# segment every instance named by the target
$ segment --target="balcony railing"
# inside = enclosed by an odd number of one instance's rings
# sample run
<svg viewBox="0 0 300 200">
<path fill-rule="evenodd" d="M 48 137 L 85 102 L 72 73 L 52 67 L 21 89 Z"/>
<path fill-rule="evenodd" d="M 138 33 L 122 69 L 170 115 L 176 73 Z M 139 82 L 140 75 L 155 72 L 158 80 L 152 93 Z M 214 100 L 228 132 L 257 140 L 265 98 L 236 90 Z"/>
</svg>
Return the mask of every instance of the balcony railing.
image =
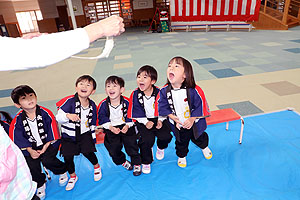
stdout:
<svg viewBox="0 0 300 200">
<path fill-rule="evenodd" d="M 281 21 L 282 24 L 287 25 L 298 23 L 300 22 L 300 0 L 262 0 L 261 3 L 261 8 L 260 8 L 262 12 L 280 21 Z"/>
</svg>

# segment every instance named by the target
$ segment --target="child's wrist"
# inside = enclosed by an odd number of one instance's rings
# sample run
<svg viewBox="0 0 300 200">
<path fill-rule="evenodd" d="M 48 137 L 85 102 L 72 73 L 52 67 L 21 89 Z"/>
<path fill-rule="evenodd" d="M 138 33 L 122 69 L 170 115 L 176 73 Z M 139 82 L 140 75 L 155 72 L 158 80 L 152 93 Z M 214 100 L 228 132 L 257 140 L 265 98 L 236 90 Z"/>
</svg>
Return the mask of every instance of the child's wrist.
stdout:
<svg viewBox="0 0 300 200">
<path fill-rule="evenodd" d="M 50 141 L 46 143 L 45 148 L 46 149 L 50 146 L 51 142 L 52 141 Z"/>
<path fill-rule="evenodd" d="M 168 117 L 173 120 L 174 120 L 174 115 L 173 114 L 169 114 Z"/>
<path fill-rule="evenodd" d="M 26 150 L 30 153 L 32 151 L 32 147 L 27 147 Z"/>
</svg>

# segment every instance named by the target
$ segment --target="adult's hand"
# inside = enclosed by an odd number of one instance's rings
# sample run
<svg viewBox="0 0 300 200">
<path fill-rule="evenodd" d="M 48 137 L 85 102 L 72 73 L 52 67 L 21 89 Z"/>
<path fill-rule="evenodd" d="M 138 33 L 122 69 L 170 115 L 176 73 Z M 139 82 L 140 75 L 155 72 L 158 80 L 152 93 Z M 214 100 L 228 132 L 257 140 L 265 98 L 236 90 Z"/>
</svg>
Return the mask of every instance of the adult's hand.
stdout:
<svg viewBox="0 0 300 200">
<path fill-rule="evenodd" d="M 32 33 L 24 34 L 22 37 L 22 39 L 31 39 L 35 37 L 38 37 L 42 35 L 46 35 L 49 33 L 45 33 L 35 32 L 37 33 Z"/>
<path fill-rule="evenodd" d="M 113 36 L 117 36 L 124 32 L 125 30 L 123 20 L 122 18 L 115 15 L 114 15 L 99 21 L 95 23 L 89 25 L 85 27 L 84 28 L 89 36 L 90 42 L 92 42 L 99 38 L 106 36 L 107 37 Z"/>
</svg>

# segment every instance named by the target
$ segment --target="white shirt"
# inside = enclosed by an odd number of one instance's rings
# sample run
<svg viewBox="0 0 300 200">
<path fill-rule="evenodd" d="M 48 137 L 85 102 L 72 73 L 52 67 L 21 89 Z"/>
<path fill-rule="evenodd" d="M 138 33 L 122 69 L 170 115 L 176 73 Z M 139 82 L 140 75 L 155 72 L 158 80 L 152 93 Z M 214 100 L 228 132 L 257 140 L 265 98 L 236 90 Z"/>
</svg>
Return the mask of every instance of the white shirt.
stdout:
<svg viewBox="0 0 300 200">
<path fill-rule="evenodd" d="M 56 63 L 65 59 L 89 47 L 89 38 L 87 32 L 83 28 L 79 28 L 74 30 L 44 35 L 30 39 L 15 38 L 7 37 L 0 37 L 0 53 L 1 57 L 0 66 L 0 71 L 13 70 L 23 70 L 25 69 L 42 67 Z"/>
<path fill-rule="evenodd" d="M 116 107 L 109 105 L 110 117 L 111 124 L 112 126 L 116 126 L 121 125 L 125 123 L 125 120 L 123 116 L 122 108 L 121 104 Z"/>
<path fill-rule="evenodd" d="M 187 99 L 186 89 L 174 89 L 176 90 L 171 90 L 173 102 L 176 114 L 176 115 L 183 124 L 189 117 L 190 119 L 190 110 Z"/>
<path fill-rule="evenodd" d="M 137 118 L 136 119 L 138 122 L 143 124 L 146 125 L 149 120 L 147 118 L 156 118 L 154 112 L 155 114 L 155 97 L 153 96 L 143 96 L 144 105 L 145 115 L 146 113 L 146 118 Z M 163 121 L 163 120 L 167 118 L 166 117 L 162 117 L 160 116 L 159 115 L 158 120 Z"/>
<path fill-rule="evenodd" d="M 81 105 L 81 118 L 80 116 L 81 122 L 80 120 L 81 126 L 80 125 L 81 129 L 81 134 L 85 133 L 89 131 L 90 131 L 90 127 L 88 121 L 88 117 L 90 110 L 89 106 L 88 108 L 83 108 Z"/>
<path fill-rule="evenodd" d="M 38 146 L 43 145 L 43 143 L 40 137 L 38 130 L 36 118 L 35 117 L 32 121 L 30 118 L 26 118 L 26 119 L 28 123 L 32 134 L 37 143 L 36 145 Z"/>
<path fill-rule="evenodd" d="M 102 125 L 105 129 L 109 129 L 110 126 L 116 126 L 120 125 L 125 124 L 125 122 L 129 127 L 133 126 L 133 122 L 128 122 L 126 123 L 124 117 L 123 118 L 123 113 L 121 104 L 119 104 L 119 105 L 115 107 L 111 105 L 109 105 L 110 118 L 110 122 L 105 123 Z"/>
<path fill-rule="evenodd" d="M 153 96 L 145 96 L 143 97 L 144 103 L 144 107 L 147 119 L 148 118 L 154 118 L 155 116 L 154 117 L 155 107 L 155 97 Z"/>
</svg>

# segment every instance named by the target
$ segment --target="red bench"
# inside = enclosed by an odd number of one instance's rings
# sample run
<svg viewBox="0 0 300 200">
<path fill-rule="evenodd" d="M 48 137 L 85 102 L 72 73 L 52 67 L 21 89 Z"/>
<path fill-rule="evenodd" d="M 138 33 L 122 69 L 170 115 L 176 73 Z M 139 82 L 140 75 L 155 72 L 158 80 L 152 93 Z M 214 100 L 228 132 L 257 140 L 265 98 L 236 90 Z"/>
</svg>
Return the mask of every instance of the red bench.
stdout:
<svg viewBox="0 0 300 200">
<path fill-rule="evenodd" d="M 229 122 L 230 121 L 241 120 L 241 126 L 239 144 L 243 143 L 242 142 L 243 133 L 244 125 L 244 120 L 241 115 L 240 115 L 235 111 L 231 108 L 226 108 L 228 109 L 223 109 L 219 110 L 211 111 L 211 116 L 206 118 L 207 123 L 208 125 L 220 123 L 226 122 L 226 130 L 228 130 Z"/>
<path fill-rule="evenodd" d="M 242 117 L 235 111 L 231 108 L 227 108 L 229 109 L 223 109 L 219 110 L 211 111 L 211 116 L 206 118 L 207 123 L 208 125 L 226 122 L 226 130 L 228 130 L 229 125 L 229 121 L 241 120 L 241 126 L 239 143 L 241 144 L 242 143 L 243 131 L 244 125 L 244 121 Z M 104 138 L 105 134 L 101 132 L 100 133 L 96 135 L 97 144 L 102 143 L 104 142 Z"/>
<path fill-rule="evenodd" d="M 96 134 L 96 144 L 104 143 L 104 138 L 105 134 L 102 132 L 98 132 L 100 133 Z"/>
</svg>

